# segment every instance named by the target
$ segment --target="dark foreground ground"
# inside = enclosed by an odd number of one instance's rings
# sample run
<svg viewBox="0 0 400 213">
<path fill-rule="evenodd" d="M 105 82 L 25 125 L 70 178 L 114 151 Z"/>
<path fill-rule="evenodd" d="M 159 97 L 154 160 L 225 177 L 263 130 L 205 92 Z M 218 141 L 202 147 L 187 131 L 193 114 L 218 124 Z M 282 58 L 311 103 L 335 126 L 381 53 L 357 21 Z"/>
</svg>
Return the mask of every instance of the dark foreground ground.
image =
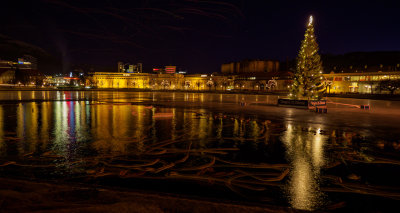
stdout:
<svg viewBox="0 0 400 213">
<path fill-rule="evenodd" d="M 16 180 L 0 178 L 0 212 L 116 212 L 120 213 L 125 212 L 143 212 L 147 213 L 170 212 L 227 212 L 231 213 L 240 212 L 299 212 L 294 210 L 286 208 L 267 206 L 254 206 L 250 204 L 226 203 L 202 199 L 178 197 L 174 195 L 136 192 L 85 186 L 79 185 L 74 185 L 50 183 L 40 183 L 22 180 Z"/>
</svg>

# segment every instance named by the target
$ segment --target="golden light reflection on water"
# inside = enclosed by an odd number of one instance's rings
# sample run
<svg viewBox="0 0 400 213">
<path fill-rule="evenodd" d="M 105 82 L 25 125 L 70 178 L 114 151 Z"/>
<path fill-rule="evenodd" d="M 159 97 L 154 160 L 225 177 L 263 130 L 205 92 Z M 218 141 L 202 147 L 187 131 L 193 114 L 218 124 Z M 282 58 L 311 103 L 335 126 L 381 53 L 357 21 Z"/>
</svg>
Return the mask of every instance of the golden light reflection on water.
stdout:
<svg viewBox="0 0 400 213">
<path fill-rule="evenodd" d="M 23 104 L 21 103 L 19 103 L 17 107 L 17 128 L 16 132 L 17 138 L 23 138 L 24 134 L 24 114 Z"/>
<path fill-rule="evenodd" d="M 69 110 L 68 112 L 67 102 L 56 102 L 55 104 L 54 115 L 55 119 L 54 124 L 54 137 L 53 141 L 51 145 L 51 150 L 55 151 L 58 154 L 60 154 L 67 158 L 67 145 L 69 144 L 68 125 L 68 116 Z"/>
<path fill-rule="evenodd" d="M 250 123 L 251 127 L 250 130 L 252 130 L 250 136 L 250 137 L 254 138 L 255 142 L 256 140 L 256 139 L 258 136 L 260 132 L 259 124 L 255 121 L 251 121 Z"/>
<path fill-rule="evenodd" d="M 135 105 L 137 100 L 152 100 L 167 101 L 172 97 L 165 93 L 156 95 L 152 93 L 132 93 L 94 92 L 90 93 L 64 92 L 48 92 L 35 93 L 36 98 L 47 99 L 42 102 L 21 102 L 0 104 L 0 155 L 4 161 L 15 161 L 21 165 L 1 168 L 15 170 L 36 170 L 40 174 L 51 176 L 53 171 L 61 171 L 57 174 L 80 175 L 87 179 L 88 172 L 105 166 L 101 163 L 115 159 L 158 158 L 163 162 L 151 168 L 160 168 L 175 157 L 180 159 L 187 152 L 188 142 L 192 143 L 187 165 L 208 165 L 212 156 L 235 163 L 283 163 L 285 170 L 288 166 L 282 155 L 285 151 L 290 168 L 277 183 L 280 191 L 282 185 L 286 184 L 288 201 L 294 209 L 315 210 L 322 204 L 324 196 L 319 189 L 321 168 L 326 164 L 325 144 L 328 136 L 321 135 L 319 128 L 325 128 L 315 123 L 311 124 L 287 125 L 287 131 L 281 122 L 262 122 L 255 116 L 232 114 L 195 108 L 194 103 L 188 103 L 188 107 L 166 108 L 151 106 L 149 101 L 144 105 Z M 176 100 L 198 101 L 202 99 L 210 105 L 215 103 L 219 106 L 218 100 L 231 104 L 235 100 L 241 100 L 244 96 L 234 95 L 206 95 L 183 93 L 176 93 Z M 228 163 L 220 163 L 217 158 L 215 167 L 206 170 L 202 177 L 224 173 L 228 174 L 239 170 L 231 165 L 225 168 Z M 353 134 L 341 134 L 340 130 L 330 138 L 331 143 L 347 146 L 352 142 Z M 253 192 L 254 187 L 238 188 L 247 195 L 254 195 L 255 199 L 270 195 L 271 189 L 267 186 L 264 192 Z M 159 143 L 170 142 L 174 142 L 154 153 L 141 155 Z M 102 97 L 100 101 L 59 101 L 63 99 L 85 98 L 92 100 L 93 96 Z M 268 96 L 245 96 L 246 101 L 268 100 Z M 204 148 L 209 150 L 224 148 L 231 149 L 228 151 L 220 151 L 216 154 L 199 151 Z M 252 176 L 236 179 L 236 184 L 240 181 L 255 184 Z M 37 169 L 29 167 L 40 162 L 50 167 Z M 22 99 L 27 100 L 33 97 L 31 92 L 22 92 Z M 283 109 L 289 118 L 293 117 L 295 109 Z M 89 159 L 100 163 L 92 165 L 79 159 Z M 166 118 L 154 116 L 163 113 L 173 115 Z M 13 97 L 21 100 L 21 92 L 15 92 Z M 240 168 L 240 173 L 246 169 L 250 172 L 254 172 L 253 168 Z M 152 155 L 165 150 L 165 155 Z M 111 103 L 113 97 L 118 98 L 117 103 Z M 264 168 L 257 174 L 267 174 Z M 119 171 L 115 168 L 114 174 L 118 177 Z M 74 167 L 82 170 L 77 172 L 73 171 Z M 176 155 L 175 150 L 183 151 Z M 164 173 L 169 175 L 172 169 Z M 261 186 L 268 185 L 263 181 Z M 58 101 L 53 101 L 56 95 Z M 160 177 L 166 176 L 160 172 Z M 116 161 L 116 166 L 121 162 Z M 281 196 L 277 196 L 280 202 Z"/>
<path fill-rule="evenodd" d="M 258 146 L 253 146 L 261 141 L 270 142 L 270 131 L 266 122 L 235 115 L 227 116 L 221 113 L 213 114 L 204 109 L 194 109 L 165 108 L 146 105 L 135 105 L 128 103 L 119 103 L 109 104 L 105 102 L 73 101 L 54 101 L 56 102 L 26 103 L 20 103 L 15 106 L 16 118 L 16 136 L 22 140 L 16 147 L 20 156 L 37 151 L 41 153 L 50 151 L 55 155 L 61 156 L 61 160 L 57 160 L 57 165 L 67 167 L 69 172 L 78 167 L 72 163 L 87 155 L 117 156 L 126 155 L 139 155 L 145 152 L 150 143 L 157 143 L 161 141 L 178 140 L 197 141 L 192 144 L 192 149 L 205 149 L 218 146 L 218 143 L 224 143 L 225 138 L 230 138 L 229 146 L 236 147 L 246 146 L 249 153 L 254 151 Z M 312 210 L 318 207 L 322 196 L 319 190 L 319 176 L 320 168 L 325 164 L 324 153 L 324 142 L 326 138 L 314 128 L 302 129 L 288 124 L 287 131 L 283 132 L 281 139 L 287 151 L 287 157 L 291 167 L 288 183 L 288 195 L 291 206 L 298 209 Z M 4 137 L 4 121 L 0 119 L 0 136 Z M 73 95 L 81 95 L 73 93 L 57 93 L 60 97 L 65 95 L 68 100 Z M 172 115 L 166 118 L 154 116 L 162 113 Z M 202 95 L 194 94 L 188 98 L 201 99 Z M 0 108 L 0 118 L 4 119 L 4 110 Z M 0 138 L 0 150 L 5 146 Z M 242 98 L 236 94 L 236 98 Z M 112 95 L 117 98 L 117 94 Z M 254 144 L 249 146 L 249 142 Z"/>
<path fill-rule="evenodd" d="M 49 137 L 49 124 L 51 117 L 51 103 L 49 102 L 43 102 L 41 105 L 41 121 L 40 134 L 41 144 L 42 142 L 41 150 L 44 150 L 46 147 L 50 138 Z"/>
<path fill-rule="evenodd" d="M 30 156 L 53 156 L 49 162 L 57 166 L 58 175 L 71 174 L 79 170 L 79 161 L 88 157 L 105 156 L 112 158 L 116 156 L 136 157 L 147 151 L 152 144 L 167 141 L 180 141 L 178 146 L 171 145 L 172 150 L 182 148 L 186 149 L 189 141 L 193 150 L 218 148 L 218 146 L 239 148 L 243 145 L 247 150 L 246 154 L 254 151 L 257 146 L 248 147 L 248 143 L 256 143 L 264 140 L 268 141 L 269 136 L 265 137 L 264 126 L 256 119 L 240 118 L 235 115 L 226 115 L 222 113 L 213 113 L 204 109 L 165 108 L 146 105 L 136 105 L 128 103 L 119 103 L 109 104 L 105 102 L 73 101 L 58 101 L 36 103 L 22 103 L 10 106 L 16 117 L 14 119 L 15 125 L 9 125 L 10 128 L 15 128 L 15 134 L 21 140 L 16 145 L 18 158 L 26 159 Z M 0 120 L 0 135 L 4 135 L 2 128 L 6 121 Z M 157 114 L 173 115 L 170 117 L 156 117 Z M 196 157 L 207 156 L 209 154 L 201 154 Z M 66 92 L 67 99 L 71 98 Z M 4 113 L 0 107 L 0 114 Z M 220 152 L 225 158 L 224 152 Z"/>
<path fill-rule="evenodd" d="M 39 116 L 38 104 L 34 102 L 33 103 L 29 105 L 25 105 L 26 109 L 31 111 L 32 112 L 25 115 L 26 117 L 26 127 L 24 128 L 29 128 L 29 131 L 27 131 L 26 136 L 32 140 L 31 143 L 29 143 L 30 148 L 28 150 L 36 149 L 35 148 L 38 142 L 38 114 Z"/>
<path fill-rule="evenodd" d="M 309 210 L 313 210 L 319 207 L 323 199 L 323 193 L 319 190 L 320 168 L 325 164 L 324 151 L 324 139 L 317 129 L 317 133 L 309 132 L 306 134 L 301 134 L 302 128 L 296 128 L 289 123 L 286 130 L 281 138 L 287 150 L 287 157 L 289 160 L 291 165 L 291 169 L 288 185 L 288 190 L 289 201 L 292 206 L 297 209 Z"/>
</svg>

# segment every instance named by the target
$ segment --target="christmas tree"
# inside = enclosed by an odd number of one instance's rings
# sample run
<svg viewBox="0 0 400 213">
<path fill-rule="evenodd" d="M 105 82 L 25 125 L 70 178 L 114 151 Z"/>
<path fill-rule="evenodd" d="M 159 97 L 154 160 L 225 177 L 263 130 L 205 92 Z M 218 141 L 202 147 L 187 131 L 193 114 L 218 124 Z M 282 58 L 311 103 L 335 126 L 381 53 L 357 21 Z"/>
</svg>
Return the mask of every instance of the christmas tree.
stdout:
<svg viewBox="0 0 400 213">
<path fill-rule="evenodd" d="M 322 70 L 323 70 L 320 56 L 317 51 L 319 50 L 314 31 L 313 17 L 310 16 L 306 31 L 304 40 L 302 41 L 300 51 L 297 58 L 297 64 L 296 71 L 294 75 L 293 84 L 291 85 L 289 97 L 293 99 L 305 99 L 310 100 L 321 99 L 325 91 L 325 87 L 322 83 Z"/>
</svg>

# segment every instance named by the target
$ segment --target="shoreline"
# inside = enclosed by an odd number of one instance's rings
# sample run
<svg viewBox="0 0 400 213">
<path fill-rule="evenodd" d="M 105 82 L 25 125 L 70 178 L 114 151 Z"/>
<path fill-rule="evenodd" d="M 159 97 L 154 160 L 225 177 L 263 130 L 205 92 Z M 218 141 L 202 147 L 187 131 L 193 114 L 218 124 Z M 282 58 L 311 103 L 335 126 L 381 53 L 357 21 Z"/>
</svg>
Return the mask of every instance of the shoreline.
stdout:
<svg viewBox="0 0 400 213">
<path fill-rule="evenodd" d="M 147 89 L 127 88 L 123 88 L 119 89 L 113 88 L 99 88 L 93 89 L 79 88 L 75 89 L 67 88 L 63 89 L 45 88 L 5 88 L 0 87 L 0 91 L 88 91 L 86 92 L 94 91 L 100 91 L 133 92 L 166 92 L 171 93 L 169 92 L 186 93 L 199 93 L 222 94 L 251 94 L 258 95 L 256 94 L 263 95 L 286 95 L 286 92 L 274 92 L 252 91 L 232 91 L 210 90 L 157 90 Z"/>
<path fill-rule="evenodd" d="M 161 92 L 172 93 L 170 92 L 177 93 L 194 93 L 217 94 L 228 94 L 251 95 L 269 95 L 286 96 L 288 92 L 275 92 L 253 91 L 232 91 L 210 90 L 159 90 L 144 89 L 126 88 L 121 89 L 109 88 L 103 88 L 91 89 L 79 88 L 75 89 L 67 88 L 63 89 L 45 88 L 8 88 L 0 87 L 0 92 L 5 91 L 68 91 L 75 92 L 73 91 L 96 92 L 100 91 L 109 92 Z M 326 97 L 348 98 L 357 99 L 383 100 L 394 101 L 400 101 L 400 94 L 391 95 L 389 94 L 335 94 L 331 93 L 326 95 Z"/>
</svg>

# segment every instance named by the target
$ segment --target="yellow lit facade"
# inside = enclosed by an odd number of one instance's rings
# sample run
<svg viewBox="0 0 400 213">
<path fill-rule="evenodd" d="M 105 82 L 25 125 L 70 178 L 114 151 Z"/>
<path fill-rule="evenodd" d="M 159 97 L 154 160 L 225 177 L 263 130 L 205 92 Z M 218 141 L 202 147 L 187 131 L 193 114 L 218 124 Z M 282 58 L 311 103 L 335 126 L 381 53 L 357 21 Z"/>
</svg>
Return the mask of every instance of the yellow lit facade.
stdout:
<svg viewBox="0 0 400 213">
<path fill-rule="evenodd" d="M 86 86 L 94 86 L 98 88 L 112 88 L 116 89 L 121 88 L 134 88 L 141 89 L 164 90 L 198 90 L 215 89 L 213 82 L 211 87 L 210 85 L 212 81 L 216 79 L 221 80 L 221 77 L 214 77 L 210 75 L 204 74 L 185 75 L 181 74 L 159 74 L 137 73 L 127 73 L 105 72 L 94 72 L 96 73 L 91 73 L 86 82 Z"/>
<path fill-rule="evenodd" d="M 87 79 L 86 84 L 90 86 L 95 86 L 98 88 L 138 88 L 143 89 L 150 88 L 149 83 L 151 79 L 151 74 L 141 73 L 123 73 L 117 72 L 119 73 L 113 72 L 96 72 L 91 74 L 91 76 Z"/>
<path fill-rule="evenodd" d="M 263 91 L 286 92 L 292 83 L 291 74 L 287 72 L 272 72 L 260 74 L 225 75 L 223 74 L 218 75 L 202 74 L 161 74 L 139 73 L 96 72 L 90 74 L 86 81 L 86 86 L 94 86 L 98 88 L 109 88 L 118 89 L 129 88 L 157 90 L 174 90 L 209 91 L 241 90 L 246 91 Z M 386 91 L 377 91 L 376 89 L 380 81 L 387 80 L 400 80 L 400 72 L 367 72 L 363 73 L 337 73 L 323 74 L 324 82 L 327 86 L 327 93 L 381 93 Z"/>
<path fill-rule="evenodd" d="M 376 91 L 377 86 L 378 86 L 380 81 L 389 80 L 400 80 L 400 72 L 396 71 L 392 72 L 375 72 L 353 73 L 338 73 L 324 74 L 325 82 L 329 85 L 327 89 L 327 93 L 364 93 L 368 94 L 385 92 L 386 91 Z"/>
<path fill-rule="evenodd" d="M 251 76 L 229 75 L 192 74 L 187 75 L 179 74 L 160 74 L 138 73 L 97 72 L 96 72 L 90 74 L 86 81 L 86 86 L 93 86 L 99 88 L 106 88 L 121 89 L 125 88 L 138 89 L 165 90 L 182 90 L 203 91 L 207 90 L 212 91 L 235 90 L 250 90 L 267 91 L 273 83 L 273 87 L 271 87 L 274 91 L 279 90 L 284 91 L 290 82 L 287 78 L 274 77 L 271 75 L 267 78 Z"/>
</svg>

